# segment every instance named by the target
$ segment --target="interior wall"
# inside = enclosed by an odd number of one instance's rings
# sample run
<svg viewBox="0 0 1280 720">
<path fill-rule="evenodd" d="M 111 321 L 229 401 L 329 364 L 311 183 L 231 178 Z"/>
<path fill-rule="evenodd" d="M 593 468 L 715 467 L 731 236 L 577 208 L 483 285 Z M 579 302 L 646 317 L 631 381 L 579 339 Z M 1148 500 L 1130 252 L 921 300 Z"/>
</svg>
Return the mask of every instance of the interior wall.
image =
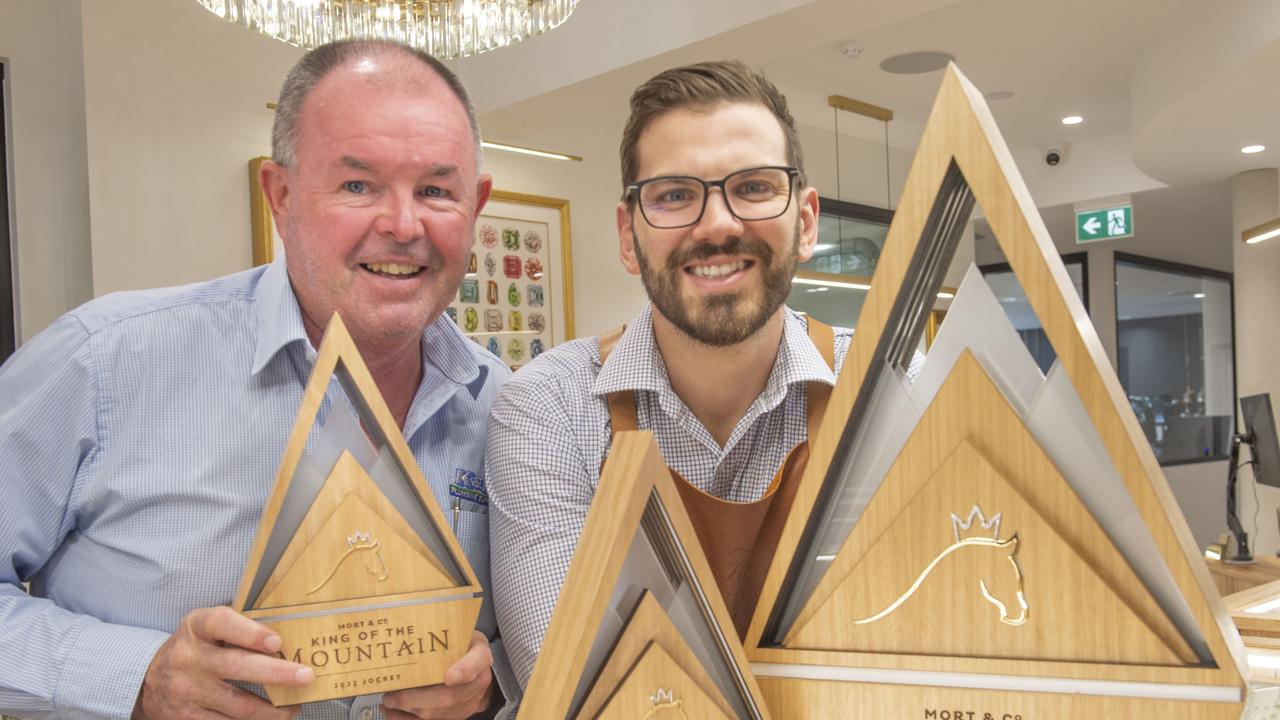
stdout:
<svg viewBox="0 0 1280 720">
<path fill-rule="evenodd" d="M 80 0 L 0 0 L 0 56 L 8 60 L 11 112 L 14 237 L 17 270 L 18 342 L 26 341 L 66 311 L 90 298 L 93 294 L 88 203 L 89 186 L 86 174 L 86 136 Z"/>
<path fill-rule="evenodd" d="M 1276 358 L 1280 356 L 1280 328 L 1276 321 L 1276 309 L 1280 304 L 1280 238 L 1246 246 L 1239 238 L 1244 230 L 1280 217 L 1280 170 L 1273 168 L 1242 173 L 1231 180 L 1233 219 L 1232 244 L 1234 261 L 1237 364 L 1237 393 L 1240 397 L 1270 392 L 1273 408 L 1280 408 L 1280 374 L 1276 370 Z M 1280 519 L 1276 516 L 1280 503 L 1280 489 L 1267 486 L 1254 486 L 1251 467 L 1241 469 L 1239 505 L 1246 530 L 1251 532 L 1255 555 L 1273 555 L 1280 549 Z"/>
<path fill-rule="evenodd" d="M 301 50 L 220 20 L 190 0 L 131 0 L 127 13 L 114 3 L 86 2 L 83 9 L 84 101 L 88 146 L 89 207 L 93 250 L 92 276 L 94 293 L 195 282 L 251 267 L 247 161 L 268 152 L 273 113 L 265 104 L 275 100 L 284 75 L 301 54 Z"/>
</svg>

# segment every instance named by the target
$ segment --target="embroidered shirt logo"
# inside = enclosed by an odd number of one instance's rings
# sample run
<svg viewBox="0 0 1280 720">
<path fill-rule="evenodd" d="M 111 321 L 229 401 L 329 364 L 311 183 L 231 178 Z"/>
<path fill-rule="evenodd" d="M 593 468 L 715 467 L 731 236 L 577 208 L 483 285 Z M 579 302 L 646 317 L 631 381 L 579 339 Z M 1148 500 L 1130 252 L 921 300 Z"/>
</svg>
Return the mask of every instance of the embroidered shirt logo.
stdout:
<svg viewBox="0 0 1280 720">
<path fill-rule="evenodd" d="M 472 471 L 457 467 L 454 480 L 449 484 L 449 494 L 454 497 L 470 501 L 479 505 L 487 507 L 488 503 L 488 498 L 484 479 Z"/>
</svg>

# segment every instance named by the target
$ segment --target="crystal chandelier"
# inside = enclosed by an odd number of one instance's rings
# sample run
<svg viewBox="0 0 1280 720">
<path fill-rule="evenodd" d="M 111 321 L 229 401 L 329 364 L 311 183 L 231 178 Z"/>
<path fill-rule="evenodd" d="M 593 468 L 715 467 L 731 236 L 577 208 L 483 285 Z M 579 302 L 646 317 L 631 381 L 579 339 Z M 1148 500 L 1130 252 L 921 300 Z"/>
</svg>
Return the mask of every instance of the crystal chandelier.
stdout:
<svg viewBox="0 0 1280 720">
<path fill-rule="evenodd" d="M 205 8 L 225 19 L 294 45 L 310 49 L 331 41 L 352 38 L 371 38 L 395 40 L 423 50 L 442 60 L 459 58 L 506 46 L 553 29 L 566 20 L 580 0 L 196 0 Z"/>
</svg>

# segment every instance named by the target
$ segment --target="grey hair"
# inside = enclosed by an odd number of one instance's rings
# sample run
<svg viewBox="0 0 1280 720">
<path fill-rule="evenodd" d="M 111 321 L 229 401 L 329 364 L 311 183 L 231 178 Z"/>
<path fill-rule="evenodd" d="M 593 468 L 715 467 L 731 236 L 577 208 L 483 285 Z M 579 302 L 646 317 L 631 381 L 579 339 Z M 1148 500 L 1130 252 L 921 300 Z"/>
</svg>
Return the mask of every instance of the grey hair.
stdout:
<svg viewBox="0 0 1280 720">
<path fill-rule="evenodd" d="M 311 90 L 331 71 L 347 62 L 363 56 L 402 53 L 418 60 L 442 80 L 464 107 L 474 140 L 477 173 L 482 165 L 481 133 L 475 109 L 465 88 L 455 74 L 441 62 L 426 52 L 395 41 L 371 39 L 352 39 L 327 43 L 308 52 L 287 74 L 280 92 L 272 132 L 272 160 L 279 165 L 292 168 L 296 165 L 297 127 L 301 109 Z"/>
</svg>

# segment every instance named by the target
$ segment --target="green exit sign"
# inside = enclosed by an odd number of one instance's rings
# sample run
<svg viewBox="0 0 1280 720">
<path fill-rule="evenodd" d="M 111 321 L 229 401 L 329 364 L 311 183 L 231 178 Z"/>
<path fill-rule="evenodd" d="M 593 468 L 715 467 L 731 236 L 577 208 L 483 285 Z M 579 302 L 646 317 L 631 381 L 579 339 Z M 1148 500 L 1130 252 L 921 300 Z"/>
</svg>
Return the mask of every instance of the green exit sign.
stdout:
<svg viewBox="0 0 1280 720">
<path fill-rule="evenodd" d="M 1084 243 L 1094 241 L 1130 237 L 1134 235 L 1132 211 L 1132 205 L 1125 205 L 1115 207 L 1098 209 L 1076 213 L 1076 243 Z"/>
</svg>

